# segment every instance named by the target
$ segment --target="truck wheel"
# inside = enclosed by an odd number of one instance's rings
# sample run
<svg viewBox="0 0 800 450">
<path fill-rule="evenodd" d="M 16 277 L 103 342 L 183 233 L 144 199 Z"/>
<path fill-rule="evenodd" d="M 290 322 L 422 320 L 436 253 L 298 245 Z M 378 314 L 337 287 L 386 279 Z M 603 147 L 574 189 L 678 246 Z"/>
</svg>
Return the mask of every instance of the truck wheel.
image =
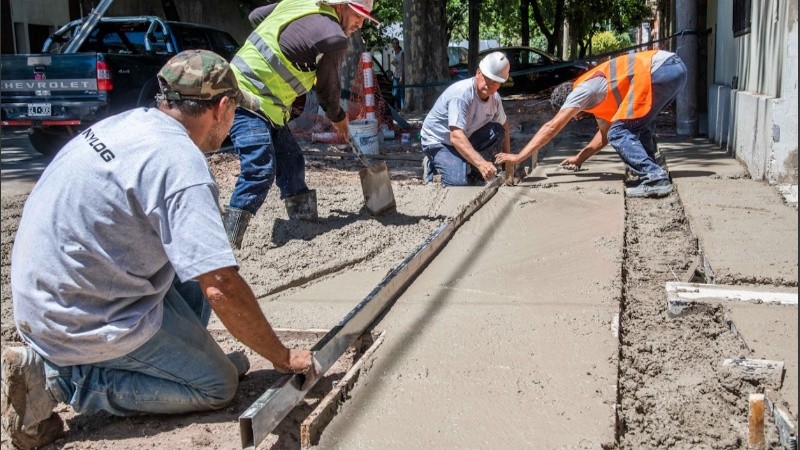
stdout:
<svg viewBox="0 0 800 450">
<path fill-rule="evenodd" d="M 71 136 L 65 133 L 58 133 L 50 132 L 35 128 L 31 128 L 28 132 L 29 141 L 35 150 L 45 156 L 52 157 L 70 140 Z"/>
</svg>

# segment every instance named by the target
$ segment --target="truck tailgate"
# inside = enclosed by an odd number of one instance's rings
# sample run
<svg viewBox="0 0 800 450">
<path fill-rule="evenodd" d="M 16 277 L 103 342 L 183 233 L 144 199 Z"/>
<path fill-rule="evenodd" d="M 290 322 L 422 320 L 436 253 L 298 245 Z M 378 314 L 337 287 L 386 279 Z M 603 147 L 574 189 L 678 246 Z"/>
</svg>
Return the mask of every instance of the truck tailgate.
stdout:
<svg viewBox="0 0 800 450">
<path fill-rule="evenodd" d="M 76 124 L 83 120 L 92 120 L 106 104 L 108 97 L 103 85 L 98 86 L 98 65 L 103 66 L 102 57 L 95 53 L 77 53 L 73 54 L 50 54 L 2 55 L 0 70 L 0 106 L 2 110 L 2 124 L 7 125 L 60 124 Z"/>
</svg>

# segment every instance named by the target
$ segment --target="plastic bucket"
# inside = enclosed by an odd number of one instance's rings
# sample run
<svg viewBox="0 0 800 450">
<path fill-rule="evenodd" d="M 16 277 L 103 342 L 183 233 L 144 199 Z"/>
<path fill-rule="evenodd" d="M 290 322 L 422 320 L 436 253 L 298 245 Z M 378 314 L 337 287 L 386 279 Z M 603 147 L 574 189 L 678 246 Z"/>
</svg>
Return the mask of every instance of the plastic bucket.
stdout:
<svg viewBox="0 0 800 450">
<path fill-rule="evenodd" d="M 370 154 L 374 155 L 379 153 L 379 148 L 380 136 L 378 133 L 378 122 L 373 120 L 358 120 L 349 122 L 349 128 L 351 136 L 364 154 Z"/>
</svg>

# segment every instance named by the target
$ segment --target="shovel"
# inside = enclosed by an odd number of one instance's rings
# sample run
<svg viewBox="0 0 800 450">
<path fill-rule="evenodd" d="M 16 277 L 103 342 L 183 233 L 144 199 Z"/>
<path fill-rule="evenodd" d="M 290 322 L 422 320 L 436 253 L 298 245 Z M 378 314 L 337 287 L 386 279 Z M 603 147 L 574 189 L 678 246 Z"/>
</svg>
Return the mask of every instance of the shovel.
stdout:
<svg viewBox="0 0 800 450">
<path fill-rule="evenodd" d="M 377 165 L 371 166 L 364 155 L 355 139 L 351 135 L 349 139 L 351 147 L 358 158 L 365 167 L 359 170 L 359 174 L 361 182 L 363 194 L 365 199 L 365 207 L 371 216 L 376 216 L 390 212 L 395 211 L 396 206 L 387 165 L 384 161 Z"/>
</svg>

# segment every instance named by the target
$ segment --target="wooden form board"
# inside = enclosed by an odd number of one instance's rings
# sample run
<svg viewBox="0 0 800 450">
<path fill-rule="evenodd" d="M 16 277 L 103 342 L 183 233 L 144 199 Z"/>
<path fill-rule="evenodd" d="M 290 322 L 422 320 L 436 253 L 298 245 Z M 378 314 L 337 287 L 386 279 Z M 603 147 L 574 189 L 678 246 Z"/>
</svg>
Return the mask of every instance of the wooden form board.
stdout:
<svg viewBox="0 0 800 450">
<path fill-rule="evenodd" d="M 780 397 L 778 393 L 772 390 L 766 390 L 766 410 L 767 414 L 771 414 L 779 433 L 779 439 L 782 446 L 788 450 L 797 450 L 797 437 L 795 424 L 796 420 L 788 410 L 782 405 L 777 403 L 777 399 Z"/>
<path fill-rule="evenodd" d="M 326 396 L 302 424 L 300 430 L 301 448 L 305 449 L 317 444 L 324 429 L 337 414 L 341 406 L 349 397 L 349 393 L 362 374 L 366 372 L 367 364 L 371 364 L 374 353 L 383 342 L 386 332 L 384 331 L 379 334 L 372 344 L 336 385 Z"/>
<path fill-rule="evenodd" d="M 773 292 L 766 290 L 749 290 L 740 286 L 735 286 L 677 282 L 666 282 L 665 287 L 667 294 L 668 312 L 671 316 L 679 316 L 687 312 L 691 307 L 704 303 L 717 303 L 721 300 L 728 300 L 798 305 L 798 292 Z"/>
</svg>

